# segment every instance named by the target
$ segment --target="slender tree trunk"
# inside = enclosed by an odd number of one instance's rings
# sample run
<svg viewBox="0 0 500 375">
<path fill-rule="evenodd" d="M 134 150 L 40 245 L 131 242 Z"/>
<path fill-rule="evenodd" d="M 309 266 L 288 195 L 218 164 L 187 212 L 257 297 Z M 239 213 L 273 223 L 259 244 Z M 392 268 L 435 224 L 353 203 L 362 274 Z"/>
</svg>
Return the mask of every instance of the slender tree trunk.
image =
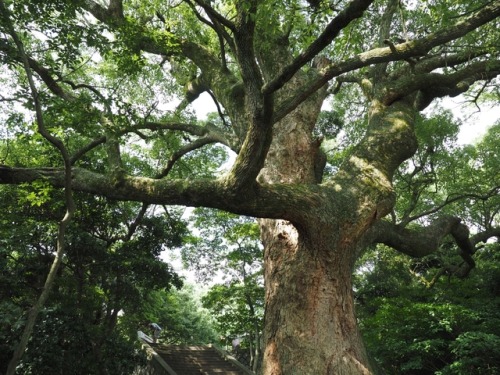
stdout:
<svg viewBox="0 0 500 375">
<path fill-rule="evenodd" d="M 38 299 L 29 312 L 24 330 L 14 352 L 7 368 L 6 375 L 13 375 L 19 362 L 24 354 L 33 330 L 38 315 L 49 295 L 52 288 L 65 251 L 65 234 L 67 226 L 72 219 L 75 209 L 72 193 L 71 184 L 71 164 L 69 154 L 61 140 L 49 133 L 45 127 L 42 108 L 31 70 L 28 58 L 24 51 L 24 47 L 16 32 L 14 27 L 10 19 L 10 12 L 5 6 L 4 2 L 0 0 L 0 11 L 4 15 L 7 22 L 8 29 L 15 42 L 16 46 L 21 57 L 28 80 L 36 112 L 37 127 L 39 134 L 43 136 L 47 141 L 59 151 L 64 162 L 65 170 L 65 196 L 66 212 L 62 220 L 59 222 L 55 257 L 48 274 L 42 291 Z"/>
<path fill-rule="evenodd" d="M 252 360 L 251 365 L 252 371 L 257 372 L 259 366 L 261 355 L 261 344 L 260 346 L 261 336 L 259 330 L 259 329 L 256 325 L 254 332 L 255 348 L 254 346 Z"/>
<path fill-rule="evenodd" d="M 7 368 L 6 375 L 14 375 L 16 371 L 16 368 L 24 353 L 34 328 L 36 320 L 48 297 L 51 291 L 65 251 L 64 237 L 67 224 L 69 223 L 73 214 L 73 207 L 72 203 L 61 223 L 60 221 L 57 242 L 57 251 L 44 285 L 42 292 L 35 303 L 31 308 L 28 315 L 26 324 L 22 335 Z"/>
</svg>

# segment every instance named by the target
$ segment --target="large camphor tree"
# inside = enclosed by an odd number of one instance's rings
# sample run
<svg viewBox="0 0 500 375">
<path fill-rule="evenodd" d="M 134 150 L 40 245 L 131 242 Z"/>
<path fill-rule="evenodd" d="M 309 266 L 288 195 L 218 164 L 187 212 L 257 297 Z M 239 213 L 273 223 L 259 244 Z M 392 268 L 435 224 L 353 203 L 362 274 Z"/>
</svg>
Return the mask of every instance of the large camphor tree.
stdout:
<svg viewBox="0 0 500 375">
<path fill-rule="evenodd" d="M 421 256 L 436 250 L 444 236 L 452 235 L 465 261 L 459 271 L 465 274 L 473 267 L 474 244 L 459 217 L 445 216 L 422 221 L 422 228 L 407 227 L 408 220 L 384 219 L 393 209 L 396 201 L 392 183 L 396 170 L 418 150 L 415 132 L 422 111 L 436 99 L 468 92 L 476 99 L 493 91 L 500 70 L 499 35 L 500 0 L 455 1 L 359 0 L 346 1 L 256 0 L 60 0 L 45 2 L 26 0 L 1 0 L 0 60 L 4 68 L 2 95 L 5 148 L 17 137 L 31 137 L 37 130 L 62 156 L 43 167 L 28 165 L 0 165 L 0 184 L 44 183 L 59 188 L 101 195 L 111 199 L 139 201 L 146 204 L 204 206 L 259 218 L 263 245 L 266 290 L 263 374 L 369 374 L 373 372 L 356 324 L 351 285 L 352 266 L 365 247 L 381 242 L 411 256 Z M 215 157 L 217 143 L 226 146 L 237 154 L 228 171 L 215 177 L 188 163 L 194 159 Z M 342 162 L 327 169 L 323 138 L 339 133 L 333 119 L 343 118 L 345 140 L 354 139 L 355 143 L 341 146 L 342 152 L 333 156 Z M 206 91 L 216 104 L 220 119 L 199 123 L 189 111 L 198 96 Z M 335 114 L 318 123 L 324 101 L 332 95 Z M 122 160 L 125 155 L 143 160 L 144 168 L 132 168 Z M 183 97 L 176 107 L 167 106 L 177 94 Z M 107 165 L 91 163 L 99 153 Z M 68 212 L 72 216 L 71 197 L 67 194 Z M 499 234 L 493 229 L 482 238 Z"/>
</svg>

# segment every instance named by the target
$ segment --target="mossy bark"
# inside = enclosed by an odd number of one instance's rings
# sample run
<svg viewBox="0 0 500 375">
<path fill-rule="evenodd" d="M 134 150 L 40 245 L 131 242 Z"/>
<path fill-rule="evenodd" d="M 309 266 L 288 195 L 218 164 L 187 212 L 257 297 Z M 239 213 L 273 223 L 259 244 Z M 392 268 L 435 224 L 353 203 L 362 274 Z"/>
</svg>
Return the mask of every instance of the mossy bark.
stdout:
<svg viewBox="0 0 500 375">
<path fill-rule="evenodd" d="M 401 102 L 387 107 L 375 102 L 372 110 L 366 138 L 354 152 L 335 177 L 328 182 L 319 185 L 316 192 L 309 188 L 306 193 L 310 199 L 309 204 L 304 201 L 288 208 L 295 212 L 290 221 L 261 219 L 260 224 L 265 253 L 266 308 L 265 313 L 265 345 L 263 375 L 287 374 L 373 374 L 358 328 L 354 308 L 351 277 L 355 261 L 362 247 L 365 233 L 378 220 L 392 209 L 394 202 L 391 179 L 395 169 L 401 162 L 415 151 L 416 145 L 413 132 L 413 106 Z M 268 184 L 296 184 L 295 195 L 300 195 L 300 188 L 317 182 L 314 175 L 315 161 L 319 146 L 310 133 L 317 117 L 321 97 L 309 100 L 275 126 L 273 143 L 258 181 Z"/>
</svg>

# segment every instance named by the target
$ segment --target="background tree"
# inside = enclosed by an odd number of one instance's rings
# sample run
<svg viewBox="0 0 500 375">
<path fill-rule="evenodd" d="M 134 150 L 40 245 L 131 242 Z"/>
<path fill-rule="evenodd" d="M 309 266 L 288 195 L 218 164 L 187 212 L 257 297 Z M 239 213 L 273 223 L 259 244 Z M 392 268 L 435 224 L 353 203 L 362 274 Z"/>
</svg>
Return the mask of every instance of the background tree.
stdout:
<svg viewBox="0 0 500 375">
<path fill-rule="evenodd" d="M 239 338 L 241 342 L 241 347 L 248 351 L 248 356 L 241 353 L 234 353 L 240 361 L 256 371 L 261 359 L 261 338 L 263 326 L 263 307 L 264 291 L 262 275 L 262 249 L 258 241 L 259 237 L 259 230 L 255 220 L 247 217 L 233 215 L 226 212 L 206 209 L 196 209 L 193 213 L 192 225 L 194 234 L 186 241 L 181 250 L 182 259 L 185 265 L 196 273 L 199 282 L 212 285 L 202 298 L 203 306 L 211 312 L 216 322 L 217 329 L 224 337 L 225 344 L 230 344 L 233 339 Z"/>
<path fill-rule="evenodd" d="M 120 374 L 131 371 L 141 360 L 137 347 L 136 334 L 139 324 L 126 334 L 122 334 L 124 328 L 116 329 L 121 324 L 120 313 L 139 317 L 144 309 L 142 301 L 155 291 L 182 285 L 181 281 L 168 265 L 158 259 L 165 245 L 178 246 L 186 229 L 172 212 L 168 220 L 172 225 L 165 226 L 165 218 L 160 219 L 151 210 L 146 216 L 146 207 L 134 203 L 110 202 L 100 197 L 80 193 L 75 196 L 75 205 L 78 216 L 66 234 L 66 250 L 53 290 L 41 312 L 38 324 L 28 345 L 28 353 L 17 367 L 18 371 L 27 374 L 63 373 Z M 37 299 L 56 252 L 57 219 L 65 208 L 60 204 L 60 192 L 45 185 L 13 190 L 6 185 L 0 190 L 2 210 L 2 285 L 0 289 L 2 312 L 5 317 L 2 322 L 2 343 L 4 359 L 1 363 L 6 366 L 25 323 L 27 312 Z"/>
<path fill-rule="evenodd" d="M 376 1 L 368 0 L 306 2 L 290 0 L 279 3 L 263 0 L 152 2 L 111 0 L 107 2 L 60 0 L 48 3 L 3 0 L 1 51 L 1 61 L 8 69 L 12 89 L 3 104 L 19 101 L 31 110 L 35 100 L 39 124 L 42 117 L 69 115 L 51 123 L 51 133 L 76 135 L 79 144 L 65 138 L 65 170 L 57 159 L 46 163 L 44 168 L 31 164 L 1 166 L 0 183 L 18 184 L 44 180 L 52 185 L 121 200 L 168 205 L 204 206 L 260 218 L 261 236 L 264 245 L 265 313 L 264 374 L 372 373 L 356 322 L 351 288 L 354 263 L 366 247 L 380 242 L 417 258 L 437 250 L 443 239 L 451 234 L 467 266 L 460 268 L 465 275 L 474 264 L 474 249 L 467 226 L 458 216 L 428 217 L 419 228 L 384 219 L 396 205 L 395 177 L 399 167 L 419 149 L 416 132 L 422 126 L 418 114 L 436 99 L 469 92 L 474 99 L 494 89 L 500 68 L 498 52 L 500 1 L 429 1 L 416 4 L 397 0 Z M 323 180 L 325 158 L 315 128 L 323 101 L 334 94 L 333 104 L 345 134 L 338 164 Z M 220 124 L 198 123 L 187 111 L 189 103 L 205 90 L 216 100 L 221 118 Z M 237 155 L 228 172 L 216 176 L 195 160 L 220 155 L 216 143 L 231 148 Z M 27 96 L 25 81 L 31 72 L 41 95 Z M 137 169 L 123 162 L 127 154 L 142 160 L 149 166 Z M 166 104 L 176 92 L 186 96 L 176 109 L 168 110 Z M 105 154 L 106 164 L 87 162 L 88 155 Z M 483 241 L 495 231 L 482 231 Z M 70 121 L 76 114 L 82 121 Z M 18 70 L 22 61 L 27 70 Z"/>
<path fill-rule="evenodd" d="M 154 290 L 142 299 L 140 309 L 134 312 L 125 311 L 123 316 L 120 320 L 122 329 L 127 337 L 135 337 L 138 327 L 147 334 L 151 336 L 151 330 L 148 326 L 148 322 L 156 322 L 163 328 L 159 339 L 161 343 L 176 345 L 205 345 L 217 342 L 218 336 L 214 322 L 209 312 L 201 306 L 199 294 L 192 285 L 184 284 L 182 289 L 160 290 Z"/>
<path fill-rule="evenodd" d="M 447 256 L 421 258 L 418 262 L 396 254 L 389 248 L 368 252 L 355 282 L 357 309 L 361 328 L 368 350 L 385 374 L 497 374 L 500 367 L 497 348 L 500 337 L 498 327 L 500 316 L 498 312 L 499 295 L 498 245 L 486 246 L 477 257 L 477 268 L 466 280 L 450 276 L 435 282 L 431 288 L 420 279 L 425 276 L 431 277 L 440 269 L 438 261 Z"/>
</svg>

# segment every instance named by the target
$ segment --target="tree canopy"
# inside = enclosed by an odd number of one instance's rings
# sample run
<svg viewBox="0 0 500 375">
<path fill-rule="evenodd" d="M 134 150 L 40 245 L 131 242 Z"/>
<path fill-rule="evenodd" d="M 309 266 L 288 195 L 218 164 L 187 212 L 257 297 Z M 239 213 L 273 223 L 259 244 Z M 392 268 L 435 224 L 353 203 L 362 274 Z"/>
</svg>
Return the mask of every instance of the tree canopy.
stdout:
<svg viewBox="0 0 500 375">
<path fill-rule="evenodd" d="M 72 221 L 78 220 L 77 192 L 113 200 L 163 206 L 177 205 L 212 208 L 258 218 L 264 251 L 265 309 L 263 374 L 373 373 L 357 324 L 352 293 L 352 274 L 357 260 L 369 246 L 383 244 L 412 257 L 424 257 L 446 246 L 459 252 L 461 262 L 448 264 L 441 272 L 466 277 L 476 265 L 477 248 L 498 235 L 498 153 L 465 147 L 463 152 L 475 161 L 446 153 L 453 125 L 446 113 L 421 113 L 440 98 L 460 96 L 479 106 L 498 99 L 500 1 L 394 0 L 283 1 L 257 0 L 212 1 L 66 0 L 43 2 L 28 0 L 0 0 L 0 62 L 3 66 L 1 102 L 2 140 L 0 152 L 0 183 L 28 190 L 25 199 L 42 204 L 53 188 L 63 192 L 51 211 L 59 213 L 54 265 L 31 316 L 41 309 L 68 246 Z M 218 117 L 197 120 L 191 110 L 200 94 L 206 92 L 215 101 Z M 495 127 L 485 139 L 485 147 L 494 150 L 499 135 Z M 236 156 L 222 169 L 229 149 Z M 329 112 L 320 112 L 326 100 L 330 105 Z M 154 225 L 152 237 L 144 235 L 140 242 L 154 240 Z M 33 328 L 29 318 L 26 333 Z M 439 166 L 442 180 L 435 177 Z"/>
</svg>

